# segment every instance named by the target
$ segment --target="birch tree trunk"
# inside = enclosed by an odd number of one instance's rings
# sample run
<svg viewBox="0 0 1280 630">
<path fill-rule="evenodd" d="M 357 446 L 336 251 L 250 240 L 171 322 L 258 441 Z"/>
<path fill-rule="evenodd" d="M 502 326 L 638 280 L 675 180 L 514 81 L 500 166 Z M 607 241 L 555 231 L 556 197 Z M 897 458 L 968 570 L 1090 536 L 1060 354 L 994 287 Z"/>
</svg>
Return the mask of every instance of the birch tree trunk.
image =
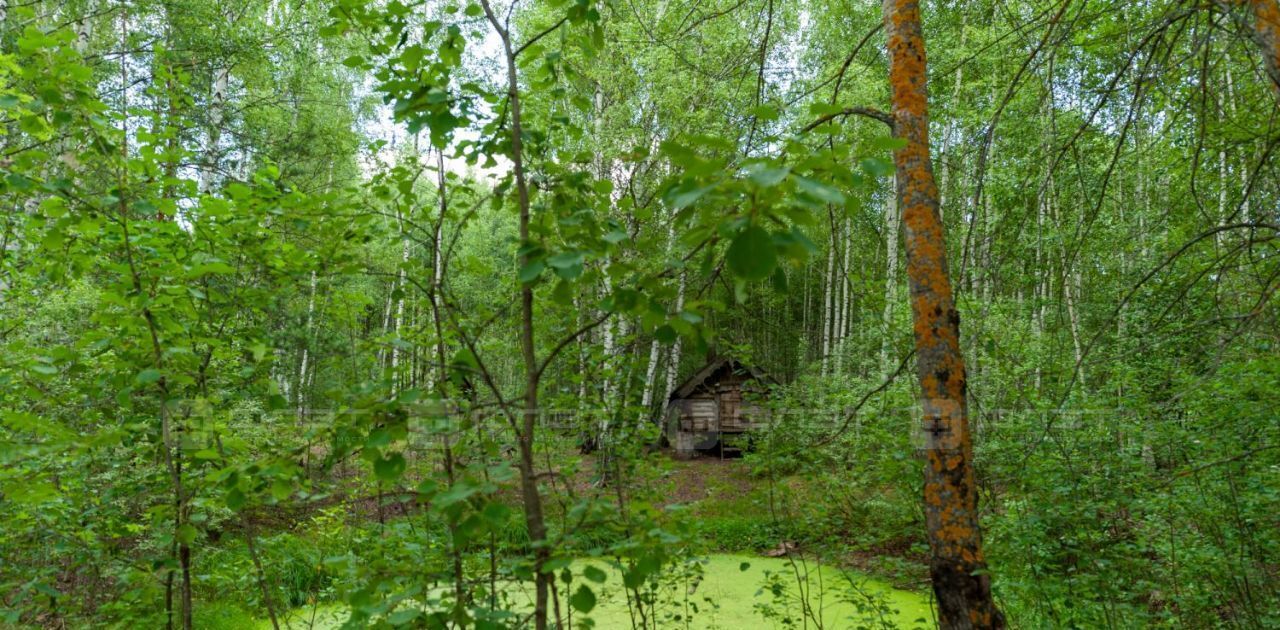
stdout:
<svg viewBox="0 0 1280 630">
<path fill-rule="evenodd" d="M 304 342 L 301 354 L 296 401 L 297 419 L 300 424 L 305 420 L 305 400 L 304 395 L 306 384 L 308 380 L 309 356 L 309 349 L 312 337 L 311 333 L 313 326 L 313 318 L 317 285 L 317 277 L 316 272 L 312 271 L 310 279 L 310 289 L 307 310 L 306 327 L 304 331 Z"/>
<path fill-rule="evenodd" d="M 665 392 L 668 393 L 672 392 L 677 381 L 680 364 L 682 348 L 682 337 L 678 335 L 672 346 L 669 357 Z M 686 286 L 686 277 L 682 269 L 678 278 L 677 299 L 675 308 L 677 313 L 682 312 L 685 298 Z"/>
<path fill-rule="evenodd" d="M 404 318 L 404 301 L 403 296 L 396 296 L 393 291 L 394 308 L 395 312 L 392 331 L 394 336 L 391 349 L 390 364 L 392 375 L 392 392 L 396 391 L 399 380 L 398 371 L 400 360 L 400 354 L 399 337 Z M 404 237 L 405 227 L 401 214 L 397 211 L 397 223 L 402 235 L 402 247 L 400 268 L 397 277 L 396 287 L 403 293 L 406 281 L 405 275 L 410 255 L 410 244 L 408 239 Z"/>
<path fill-rule="evenodd" d="M 947 205 L 947 198 L 951 188 L 954 184 L 951 164 L 955 133 L 959 121 L 950 121 L 947 125 L 940 159 L 942 170 L 940 182 L 940 189 L 939 212 L 941 217 Z M 959 104 L 963 75 L 964 64 L 957 64 L 954 75 L 954 83 L 951 97 L 953 104 Z M 965 47 L 967 35 L 967 13 L 961 10 L 960 43 L 961 50 Z"/>
<path fill-rule="evenodd" d="M 210 122 L 208 133 L 208 144 L 205 157 L 201 165 L 198 183 L 198 189 L 200 193 L 205 194 L 212 192 L 216 176 L 216 169 L 219 157 L 219 145 L 221 141 L 221 130 L 223 123 L 223 114 L 229 79 L 229 67 L 218 67 L 214 69 L 212 90 L 210 96 L 209 114 Z"/>
<path fill-rule="evenodd" d="M 1240 194 L 1243 196 L 1240 205 L 1242 222 L 1250 222 L 1249 173 L 1247 151 L 1238 151 L 1239 163 Z M 1226 63 L 1226 102 L 1233 117 L 1239 113 L 1236 102 L 1233 75 L 1230 63 Z"/>
<path fill-rule="evenodd" d="M 645 414 L 651 414 L 658 367 L 660 360 L 660 342 L 655 338 L 651 342 L 642 398 L 642 405 Z M 675 239 L 673 216 L 668 219 L 668 230 L 665 250 L 669 255 Z"/>
<path fill-rule="evenodd" d="M 1083 352 L 1078 311 L 1076 304 L 1078 292 L 1075 286 L 1077 275 L 1070 267 L 1070 261 L 1067 250 L 1067 244 L 1063 242 L 1059 251 L 1059 263 L 1061 267 L 1063 298 L 1067 311 L 1068 319 L 1068 330 L 1072 343 L 1076 378 L 1082 387 L 1085 382 L 1085 374 L 1083 364 Z M 1054 180 L 1051 173 L 1049 181 L 1049 206 L 1052 219 L 1055 225 L 1061 225 L 1063 219 L 1059 212 L 1059 208 L 1056 202 L 1056 190 Z"/>
<path fill-rule="evenodd" d="M 893 325 L 893 314 L 896 298 L 896 293 L 898 266 L 898 242 L 900 230 L 898 205 L 896 193 L 891 191 L 887 196 L 885 217 L 886 223 L 886 264 L 885 303 L 882 326 L 882 334 L 880 356 L 880 363 L 881 371 L 887 374 L 889 367 L 889 350 L 891 345 Z"/>
<path fill-rule="evenodd" d="M 906 146 L 894 152 L 897 189 L 902 214 L 924 428 L 926 434 L 924 508 L 931 552 L 930 571 L 942 628 L 1001 628 L 1005 623 L 992 598 L 990 578 L 983 553 L 977 506 L 977 489 L 972 462 L 972 444 L 968 423 L 965 367 L 959 339 L 959 316 L 954 304 L 937 189 L 932 172 L 928 136 L 926 61 L 918 0 L 884 0 L 883 9 L 888 45 L 895 135 L 906 140 Z"/>
<path fill-rule="evenodd" d="M 842 323 L 840 337 L 840 350 L 837 356 L 837 366 L 839 370 L 842 366 L 843 356 L 843 348 L 850 333 L 852 314 L 854 310 L 854 298 L 852 282 L 850 278 L 850 263 L 852 251 L 852 227 L 851 220 L 846 216 L 844 223 L 844 248 L 843 257 L 844 263 L 842 267 L 841 282 L 844 293 L 844 313 L 841 319 Z"/>
<path fill-rule="evenodd" d="M 832 282 L 834 317 L 831 328 L 830 355 L 831 374 L 840 375 L 840 360 L 838 346 L 843 325 L 844 311 L 844 295 L 843 271 L 845 263 L 841 258 L 840 244 L 842 239 L 840 224 L 833 222 L 831 243 L 832 251 L 832 256 L 835 261 Z"/>
<path fill-rule="evenodd" d="M 1254 39 L 1261 51 L 1265 68 L 1275 95 L 1280 99 L 1280 7 L 1275 0 L 1250 0 L 1254 19 L 1253 30 Z"/>
<path fill-rule="evenodd" d="M 826 274 L 824 278 L 824 308 L 822 321 L 821 342 L 821 373 L 824 377 L 829 374 L 833 320 L 833 284 L 835 273 L 835 261 L 836 251 L 834 230 L 833 228 L 828 249 Z"/>
</svg>

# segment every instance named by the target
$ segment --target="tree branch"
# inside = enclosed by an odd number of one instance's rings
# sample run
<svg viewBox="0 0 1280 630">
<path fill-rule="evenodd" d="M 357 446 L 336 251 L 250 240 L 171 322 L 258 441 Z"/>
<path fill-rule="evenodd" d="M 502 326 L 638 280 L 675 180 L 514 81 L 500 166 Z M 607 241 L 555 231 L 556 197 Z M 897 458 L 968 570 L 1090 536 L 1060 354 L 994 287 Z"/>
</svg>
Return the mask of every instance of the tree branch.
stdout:
<svg viewBox="0 0 1280 630">
<path fill-rule="evenodd" d="M 838 112 L 831 113 L 823 116 L 810 123 L 801 129 L 799 133 L 803 134 L 807 133 L 820 126 L 836 119 L 856 115 L 873 119 L 881 122 L 890 127 L 891 132 L 895 127 L 895 123 L 893 115 L 878 109 L 866 107 L 850 107 Z"/>
</svg>

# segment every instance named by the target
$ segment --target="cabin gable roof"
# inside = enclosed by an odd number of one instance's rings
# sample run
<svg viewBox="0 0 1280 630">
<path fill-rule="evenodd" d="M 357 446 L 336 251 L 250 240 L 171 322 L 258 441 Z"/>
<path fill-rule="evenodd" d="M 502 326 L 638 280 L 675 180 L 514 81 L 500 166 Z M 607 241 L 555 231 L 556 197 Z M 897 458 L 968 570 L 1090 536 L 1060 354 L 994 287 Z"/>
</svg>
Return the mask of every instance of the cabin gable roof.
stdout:
<svg viewBox="0 0 1280 630">
<path fill-rule="evenodd" d="M 687 398 L 712 377 L 727 368 L 747 376 L 752 379 L 771 384 L 779 384 L 776 380 L 758 368 L 746 365 L 734 359 L 726 357 L 722 357 L 711 361 L 682 382 L 669 394 L 668 399 L 673 400 Z"/>
</svg>

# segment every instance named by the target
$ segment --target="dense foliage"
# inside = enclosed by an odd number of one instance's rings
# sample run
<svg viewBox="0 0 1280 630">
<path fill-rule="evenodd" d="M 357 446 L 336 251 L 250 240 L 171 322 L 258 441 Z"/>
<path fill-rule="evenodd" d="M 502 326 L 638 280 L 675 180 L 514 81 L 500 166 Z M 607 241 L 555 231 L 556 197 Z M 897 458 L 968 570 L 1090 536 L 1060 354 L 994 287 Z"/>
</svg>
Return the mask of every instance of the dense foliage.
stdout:
<svg viewBox="0 0 1280 630">
<path fill-rule="evenodd" d="M 693 598 L 707 553 L 782 551 L 926 590 L 930 549 L 921 496 L 924 445 L 901 217 L 893 182 L 896 138 L 881 3 L 849 0 L 544 0 L 536 1 L 0 0 L 0 627 L 231 627 L 300 624 L 323 608 L 354 627 L 516 627 L 588 623 L 606 585 L 621 586 L 633 627 L 680 627 L 712 606 L 753 606 Z M 1012 627 L 1272 627 L 1280 625 L 1280 343 L 1275 294 L 1280 282 L 1276 37 L 1266 38 L 1264 2 L 975 2 L 922 2 L 930 81 L 930 144 L 959 315 L 986 556 L 996 601 Z M 661 449 L 665 399 L 712 355 L 733 356 L 775 376 L 768 425 L 744 440 L 742 461 L 675 462 Z M 777 626 L 847 627 L 782 603 L 786 576 L 770 575 L 758 613 Z M 882 597 L 857 599 L 858 625 L 891 625 Z"/>
</svg>

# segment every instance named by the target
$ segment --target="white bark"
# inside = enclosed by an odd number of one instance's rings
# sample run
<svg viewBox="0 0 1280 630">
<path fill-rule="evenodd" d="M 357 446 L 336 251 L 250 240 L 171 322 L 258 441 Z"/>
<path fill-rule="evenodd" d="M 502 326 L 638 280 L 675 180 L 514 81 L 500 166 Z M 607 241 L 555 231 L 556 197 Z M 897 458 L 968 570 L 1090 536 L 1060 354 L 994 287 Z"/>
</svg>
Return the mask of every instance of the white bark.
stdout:
<svg viewBox="0 0 1280 630">
<path fill-rule="evenodd" d="M 652 411 L 653 397 L 657 372 L 661 350 L 659 342 L 656 338 L 651 341 L 649 352 L 649 356 L 641 403 L 646 415 Z M 668 217 L 668 230 L 665 248 L 666 254 L 670 254 L 675 237 L 673 217 Z"/>
<path fill-rule="evenodd" d="M 1240 188 L 1242 197 L 1241 204 L 1241 222 L 1249 222 L 1251 213 L 1248 193 L 1249 181 L 1247 156 L 1241 152 L 1239 175 L 1240 179 Z M 1237 114 L 1233 76 L 1230 64 L 1226 65 L 1226 101 L 1231 109 L 1232 117 Z"/>
<path fill-rule="evenodd" d="M 437 351 L 435 357 L 441 357 L 445 355 L 444 342 L 441 333 L 444 329 L 443 322 L 438 320 L 440 309 L 438 299 L 443 287 L 443 229 L 447 207 L 446 196 L 446 179 L 444 157 L 444 149 L 437 151 L 437 190 L 440 212 L 433 236 L 432 292 L 430 296 L 430 303 L 432 310 L 433 323 L 438 334 L 436 339 Z M 444 365 L 437 365 L 434 357 L 429 363 L 434 366 L 429 377 L 430 386 L 434 388 L 437 382 L 446 378 Z"/>
<path fill-rule="evenodd" d="M 886 270 L 885 303 L 881 344 L 880 361 L 881 371 L 886 373 L 889 368 L 889 349 L 892 341 L 893 323 L 893 315 L 896 298 L 898 262 L 899 216 L 896 195 L 891 190 L 887 196 L 885 217 L 886 225 Z"/>
<path fill-rule="evenodd" d="M 830 372 L 837 375 L 841 372 L 839 346 L 844 316 L 844 272 L 845 262 L 840 256 L 840 246 L 841 238 L 838 224 L 834 229 L 832 240 L 832 255 L 837 259 L 834 268 L 835 275 L 833 279 L 833 299 L 834 317 L 831 328 L 830 356 Z"/>
<path fill-rule="evenodd" d="M 951 151 L 954 142 L 955 128 L 959 123 L 955 121 L 948 121 L 944 135 L 940 153 L 941 171 L 939 183 L 939 216 L 943 219 L 947 206 L 948 192 L 952 184 Z M 952 93 L 951 103 L 956 104 L 960 103 L 960 92 L 962 81 L 964 64 L 957 64 L 955 71 L 955 76 Z M 960 44 L 961 50 L 965 47 L 967 32 L 967 13 L 962 11 L 960 35 L 961 35 Z"/>
<path fill-rule="evenodd" d="M 1061 267 L 1063 287 L 1063 296 L 1068 316 L 1068 331 L 1072 339 L 1077 378 L 1081 387 L 1085 387 L 1085 373 L 1083 363 L 1083 350 L 1080 337 L 1079 320 L 1076 304 L 1077 292 L 1072 285 L 1079 281 L 1079 276 L 1070 269 L 1065 242 L 1059 251 L 1059 260 Z M 1061 217 L 1054 199 L 1054 187 L 1051 175 L 1049 207 L 1053 217 L 1055 225 L 1061 225 Z"/>
<path fill-rule="evenodd" d="M 92 34 L 92 25 L 90 21 L 87 17 L 81 17 L 76 22 L 76 41 L 74 47 L 75 51 L 83 56 L 87 50 Z"/>
<path fill-rule="evenodd" d="M 1219 161 L 1219 174 L 1220 178 L 1219 189 L 1218 218 L 1217 223 L 1222 226 L 1227 222 L 1228 216 L 1228 188 L 1229 172 L 1227 155 L 1225 149 L 1219 149 L 1218 155 Z M 1223 232 L 1217 232 L 1214 236 L 1214 241 L 1220 244 L 1223 236 Z"/>
<path fill-rule="evenodd" d="M 678 336 L 672 346 L 669 357 L 665 392 L 669 395 L 674 389 L 680 366 L 682 346 L 682 337 Z M 677 314 L 682 312 L 684 304 L 686 285 L 686 278 L 682 269 L 678 279 L 677 299 L 675 309 Z"/>
<path fill-rule="evenodd" d="M 844 294 L 844 313 L 842 317 L 842 327 L 840 336 L 842 348 L 850 332 L 854 301 L 854 296 L 852 282 L 850 276 L 850 262 L 852 258 L 852 226 L 851 221 L 847 216 L 844 223 L 844 254 L 841 278 Z"/>
<path fill-rule="evenodd" d="M 826 275 L 824 279 L 824 315 L 822 321 L 821 361 L 821 373 L 824 377 L 829 373 L 832 333 L 834 321 L 833 316 L 833 290 L 834 286 L 836 247 L 834 226 L 829 241 Z"/>
<path fill-rule="evenodd" d="M 312 337 L 313 317 L 317 284 L 317 277 L 316 272 L 312 271 L 310 279 L 310 289 L 307 310 L 306 327 L 304 333 L 305 339 L 301 354 L 298 379 L 299 385 L 296 400 L 297 416 L 300 422 L 305 416 L 305 407 L 304 392 L 308 391 L 305 386 L 308 380 L 309 356 L 309 348 Z"/>
<path fill-rule="evenodd" d="M 201 167 L 198 183 L 199 193 L 208 194 L 214 189 L 216 174 L 216 169 L 219 158 L 221 134 L 223 122 L 223 112 L 227 93 L 229 76 L 229 68 L 223 67 L 214 68 L 212 91 L 210 97 L 208 141 L 205 158 Z"/>
<path fill-rule="evenodd" d="M 392 373 L 393 391 L 397 389 L 396 385 L 399 380 L 398 372 L 400 353 L 400 349 L 398 343 L 404 315 L 404 301 L 403 296 L 393 296 L 395 306 L 394 327 L 392 331 L 395 337 L 391 349 L 391 361 L 390 365 Z M 397 222 L 402 235 L 402 248 L 400 269 L 397 275 L 396 287 L 403 293 L 405 282 L 405 271 L 410 255 L 410 245 L 408 239 L 403 236 L 405 230 L 402 216 L 397 212 Z"/>
</svg>

